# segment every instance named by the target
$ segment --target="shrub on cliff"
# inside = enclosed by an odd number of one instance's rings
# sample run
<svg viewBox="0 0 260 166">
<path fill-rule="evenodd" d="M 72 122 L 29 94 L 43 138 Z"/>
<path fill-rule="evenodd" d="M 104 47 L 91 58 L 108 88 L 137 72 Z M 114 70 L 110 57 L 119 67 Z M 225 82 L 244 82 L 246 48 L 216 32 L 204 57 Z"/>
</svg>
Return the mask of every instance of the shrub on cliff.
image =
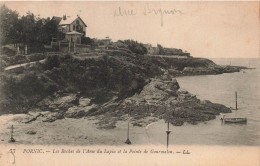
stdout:
<svg viewBox="0 0 260 166">
<path fill-rule="evenodd" d="M 25 72 L 25 73 L 15 77 L 14 76 L 4 75 L 1 76 L 1 82 L 0 86 L 1 94 L 1 100 L 2 102 L 0 106 L 0 114 L 5 113 L 25 113 L 31 108 L 39 101 L 45 97 L 45 96 L 50 95 L 55 91 L 57 90 L 56 84 L 53 82 L 44 78 L 33 72 Z"/>
<path fill-rule="evenodd" d="M 48 55 L 46 59 L 45 66 L 47 70 L 49 70 L 55 67 L 58 67 L 60 64 L 60 59 L 58 55 Z"/>
<path fill-rule="evenodd" d="M 145 46 L 143 44 L 136 41 L 130 40 L 119 41 L 121 40 L 117 41 L 120 42 L 126 45 L 127 45 L 128 49 L 132 51 L 134 53 L 142 55 L 147 54 L 147 50 Z"/>
<path fill-rule="evenodd" d="M 0 53 L 5 55 L 12 56 L 13 56 L 17 53 L 15 51 L 7 47 L 4 47 L 0 49 Z"/>
<path fill-rule="evenodd" d="M 34 53 L 36 54 L 32 54 L 27 56 L 30 62 L 42 60 L 46 57 L 44 53 Z"/>
<path fill-rule="evenodd" d="M 165 55 L 165 52 L 163 47 L 159 44 L 157 44 L 157 47 L 159 51 L 159 55 Z"/>
</svg>

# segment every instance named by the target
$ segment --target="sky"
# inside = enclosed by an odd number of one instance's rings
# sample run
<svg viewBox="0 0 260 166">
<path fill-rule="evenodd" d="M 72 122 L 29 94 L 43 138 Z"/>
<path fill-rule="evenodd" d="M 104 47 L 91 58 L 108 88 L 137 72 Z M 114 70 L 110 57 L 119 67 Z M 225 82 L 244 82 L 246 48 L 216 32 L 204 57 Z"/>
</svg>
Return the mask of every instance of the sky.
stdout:
<svg viewBox="0 0 260 166">
<path fill-rule="evenodd" d="M 20 15 L 24 15 L 29 11 L 41 17 L 63 16 L 64 14 L 74 17 L 79 14 L 87 25 L 86 36 L 93 38 L 104 38 L 108 36 L 114 41 L 128 39 L 132 39 L 144 43 L 149 43 L 155 46 L 159 44 L 165 47 L 179 48 L 190 52 L 192 56 L 196 57 L 215 58 L 260 58 L 260 27 L 259 2 L 194 2 L 146 2 L 91 2 L 84 2 L 80 1 L 76 2 L 65 1 L 67 2 L 55 1 L 45 2 L 41 1 L 27 2 L 0 2 L 5 4 L 8 8 L 17 11 Z"/>
</svg>

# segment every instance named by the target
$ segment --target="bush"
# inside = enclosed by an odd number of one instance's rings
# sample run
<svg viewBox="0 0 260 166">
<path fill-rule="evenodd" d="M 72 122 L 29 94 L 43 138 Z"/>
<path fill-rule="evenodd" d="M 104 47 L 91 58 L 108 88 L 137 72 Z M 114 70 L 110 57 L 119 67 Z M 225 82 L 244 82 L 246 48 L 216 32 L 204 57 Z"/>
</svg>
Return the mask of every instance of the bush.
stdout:
<svg viewBox="0 0 260 166">
<path fill-rule="evenodd" d="M 9 56 L 14 56 L 16 53 L 16 51 L 12 50 L 7 47 L 3 47 L 1 50 L 1 54 L 5 54 Z"/>
<path fill-rule="evenodd" d="M 24 55 L 20 54 L 18 54 L 16 55 L 12 57 L 11 56 L 9 63 L 10 61 L 10 65 L 19 64 L 25 63 L 29 62 L 28 58 Z"/>
<path fill-rule="evenodd" d="M 81 39 L 81 43 L 84 44 L 89 45 L 93 45 L 94 43 L 93 39 L 92 39 L 88 37 L 82 37 Z"/>
<path fill-rule="evenodd" d="M 30 62 L 42 60 L 45 58 L 45 54 L 41 53 L 38 53 L 30 55 L 29 54 L 28 58 Z"/>
<path fill-rule="evenodd" d="M 165 52 L 163 47 L 159 44 L 157 44 L 157 47 L 159 51 L 159 55 L 165 55 Z"/>
<path fill-rule="evenodd" d="M 7 65 L 6 61 L 2 60 L 0 60 L 0 70 L 2 71 Z"/>
<path fill-rule="evenodd" d="M 132 51 L 134 53 L 141 55 L 147 54 L 147 50 L 145 46 L 141 43 L 136 42 L 138 41 L 129 40 L 126 40 L 122 41 L 117 41 L 122 43 L 126 45 L 127 45 L 128 49 Z"/>
<path fill-rule="evenodd" d="M 0 107 L 0 112 L 3 113 L 3 112 L 8 113 L 6 112 L 15 113 L 23 113 L 27 112 L 30 108 L 44 96 L 46 92 L 43 87 L 45 87 L 44 86 L 43 82 L 39 79 L 35 73 L 30 72 L 23 75 L 19 77 L 7 76 L 2 76 L 1 79 L 1 92 L 3 101 L 6 101 Z"/>
<path fill-rule="evenodd" d="M 60 59 L 58 55 L 48 55 L 46 59 L 45 66 L 46 69 L 49 70 L 55 67 L 59 67 L 60 63 Z"/>
<path fill-rule="evenodd" d="M 41 42 L 36 42 L 38 41 L 35 42 L 30 44 L 30 47 L 28 47 L 28 52 L 31 53 L 44 52 L 45 51 L 44 44 Z"/>
<path fill-rule="evenodd" d="M 18 76 L 20 77 L 15 77 L 6 75 L 2 75 L 1 78 L 0 91 L 1 89 L 1 96 L 0 110 L 0 114 L 7 113 L 24 113 L 28 112 L 29 109 L 34 107 L 37 102 L 38 102 L 47 96 L 52 94 L 56 91 L 58 90 L 58 85 L 43 75 L 40 75 L 36 73 L 32 72 L 25 72 L 25 74 L 22 74 Z"/>
</svg>

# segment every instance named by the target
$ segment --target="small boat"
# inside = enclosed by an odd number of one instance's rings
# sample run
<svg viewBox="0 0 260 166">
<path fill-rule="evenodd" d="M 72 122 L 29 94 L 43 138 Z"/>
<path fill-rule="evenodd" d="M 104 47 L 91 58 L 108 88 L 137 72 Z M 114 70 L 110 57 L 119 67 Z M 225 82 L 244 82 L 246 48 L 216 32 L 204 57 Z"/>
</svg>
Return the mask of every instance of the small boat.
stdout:
<svg viewBox="0 0 260 166">
<path fill-rule="evenodd" d="M 221 115 L 223 116 L 219 119 L 223 121 L 221 122 L 228 123 L 247 123 L 247 118 L 245 117 L 246 118 L 236 117 L 231 117 L 225 118 L 225 115 Z M 238 110 L 237 105 L 237 92 L 235 92 L 236 106 L 235 110 L 237 111 Z M 232 110 L 234 110 L 233 108 Z"/>
<path fill-rule="evenodd" d="M 220 119 L 225 123 L 247 123 L 247 118 L 225 118 L 224 116 Z"/>
</svg>

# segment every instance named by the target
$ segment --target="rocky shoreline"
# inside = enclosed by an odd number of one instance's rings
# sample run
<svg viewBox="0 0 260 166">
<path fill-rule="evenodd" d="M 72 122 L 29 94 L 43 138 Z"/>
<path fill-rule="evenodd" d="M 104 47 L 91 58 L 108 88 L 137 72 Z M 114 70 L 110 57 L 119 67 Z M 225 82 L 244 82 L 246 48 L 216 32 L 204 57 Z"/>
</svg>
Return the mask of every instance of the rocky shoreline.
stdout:
<svg viewBox="0 0 260 166">
<path fill-rule="evenodd" d="M 130 125 L 133 133 L 146 133 L 146 127 L 155 122 L 169 122 L 175 126 L 181 126 L 187 124 L 193 125 L 214 119 L 221 113 L 231 113 L 231 109 L 223 105 L 210 102 L 206 100 L 200 100 L 194 95 L 185 90 L 181 90 L 181 85 L 177 82 L 176 77 L 191 75 L 218 74 L 232 72 L 236 72 L 246 68 L 241 67 L 227 66 L 223 67 L 215 64 L 211 61 L 206 59 L 191 58 L 178 60 L 173 57 L 169 60 L 162 58 L 157 58 L 145 59 L 146 57 L 130 58 L 127 56 L 102 57 L 90 59 L 78 59 L 78 57 L 60 57 L 59 66 L 46 69 L 44 67 L 48 60 L 42 64 L 42 68 L 31 66 L 24 71 L 20 76 L 33 71 L 36 73 L 30 76 L 28 80 L 21 82 L 23 86 L 26 90 L 25 81 L 27 86 L 40 91 L 35 93 L 36 97 L 45 90 L 41 87 L 47 87 L 46 92 L 54 86 L 59 85 L 53 94 L 42 94 L 45 96 L 36 102 L 32 100 L 34 104 L 29 107 L 18 107 L 25 110 L 16 115 L 9 114 L 0 116 L 2 118 L 11 115 L 10 120 L 4 124 L 5 128 L 0 131 L 2 136 L 1 139 L 7 142 L 11 124 L 14 124 L 19 136 L 20 143 L 33 144 L 55 144 L 76 142 L 74 144 L 102 144 L 104 143 L 113 145 L 122 144 L 125 137 L 125 132 L 127 128 L 126 120 L 130 120 Z M 30 85 L 32 77 L 37 84 Z M 112 132 L 120 137 L 112 137 Z M 143 140 L 144 134 L 137 139 Z M 81 80 L 85 82 L 81 88 Z"/>
<path fill-rule="evenodd" d="M 98 120 L 96 124 L 98 128 L 107 129 L 115 128 L 117 121 L 127 120 L 129 115 L 131 120 L 131 124 L 135 126 L 142 127 L 147 125 L 152 122 L 162 119 L 166 121 L 170 121 L 173 125 L 180 126 L 185 123 L 196 124 L 200 122 L 211 120 L 221 113 L 230 113 L 231 109 L 224 106 L 224 105 L 212 103 L 209 101 L 201 101 L 194 95 L 186 91 L 180 89 L 180 87 L 176 79 L 167 74 L 165 74 L 159 77 L 150 79 L 141 92 L 125 99 L 119 102 L 115 99 L 100 105 L 95 104 L 91 98 L 80 97 L 76 94 L 59 95 L 57 94 L 51 97 L 46 98 L 37 104 L 37 108 L 34 115 L 29 117 L 24 123 L 29 123 L 37 119 L 37 117 L 42 116 L 42 122 L 53 122 L 58 119 L 71 118 L 94 117 Z M 150 116 L 150 121 L 143 120 Z"/>
<path fill-rule="evenodd" d="M 61 89 L 56 91 L 51 95 L 42 94 L 47 96 L 34 103 L 33 107 L 27 108 L 22 107 L 28 112 L 35 112 L 32 116 L 28 116 L 24 123 L 31 123 L 40 117 L 41 121 L 47 123 L 66 118 L 74 118 L 93 117 L 97 120 L 96 124 L 98 128 L 107 129 L 111 129 L 115 128 L 118 121 L 127 120 L 129 115 L 133 125 L 141 127 L 158 120 L 163 119 L 178 127 L 185 123 L 196 124 L 200 122 L 211 120 L 221 113 L 228 113 L 232 111 L 223 105 L 200 100 L 194 95 L 186 91 L 180 90 L 180 86 L 175 78 L 180 76 L 193 75 L 218 74 L 224 73 L 237 72 L 247 68 L 235 66 L 220 66 L 207 59 L 190 57 L 186 59 L 137 56 L 129 54 L 125 55 L 106 56 L 95 58 L 80 58 L 76 56 L 64 55 L 57 58 L 53 57 L 42 64 L 38 64 L 42 68 L 31 66 L 24 71 L 29 72 L 33 71 L 37 72 L 31 77 L 43 85 L 37 89 L 47 87 L 48 92 L 50 88 Z M 52 66 L 45 67 L 50 61 Z M 86 81 L 86 85 L 81 83 Z M 147 121 L 147 117 L 151 118 Z M 35 84 L 32 86 L 39 86 Z"/>
</svg>

